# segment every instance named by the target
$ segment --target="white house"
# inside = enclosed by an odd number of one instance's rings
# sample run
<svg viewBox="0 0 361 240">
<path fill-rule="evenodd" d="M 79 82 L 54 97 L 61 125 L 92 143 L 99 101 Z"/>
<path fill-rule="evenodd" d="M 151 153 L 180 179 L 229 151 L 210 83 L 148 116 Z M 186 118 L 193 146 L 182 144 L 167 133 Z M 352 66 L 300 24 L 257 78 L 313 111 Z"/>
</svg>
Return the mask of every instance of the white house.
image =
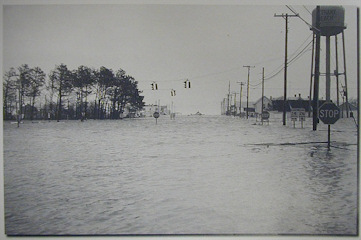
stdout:
<svg viewBox="0 0 361 240">
<path fill-rule="evenodd" d="M 263 104 L 264 108 L 263 110 L 271 110 L 272 108 L 272 101 L 268 98 L 264 96 L 263 99 Z M 261 97 L 260 99 L 256 101 L 253 105 L 255 109 L 255 112 L 258 113 L 262 113 L 262 99 Z"/>
</svg>

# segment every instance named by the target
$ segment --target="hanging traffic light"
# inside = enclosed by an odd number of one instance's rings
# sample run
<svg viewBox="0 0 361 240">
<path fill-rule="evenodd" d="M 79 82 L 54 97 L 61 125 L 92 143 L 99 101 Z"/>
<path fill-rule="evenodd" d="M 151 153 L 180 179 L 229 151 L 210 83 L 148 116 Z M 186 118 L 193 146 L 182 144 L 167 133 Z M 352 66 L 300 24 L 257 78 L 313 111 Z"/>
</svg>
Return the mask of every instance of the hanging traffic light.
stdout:
<svg viewBox="0 0 361 240">
<path fill-rule="evenodd" d="M 176 96 L 176 92 L 173 88 L 171 91 L 171 96 Z"/>
<path fill-rule="evenodd" d="M 187 79 L 188 80 L 184 81 L 184 88 L 191 88 L 190 81 Z"/>
<path fill-rule="evenodd" d="M 158 90 L 158 88 L 157 83 L 153 82 L 154 83 L 151 83 L 152 90 Z"/>
</svg>

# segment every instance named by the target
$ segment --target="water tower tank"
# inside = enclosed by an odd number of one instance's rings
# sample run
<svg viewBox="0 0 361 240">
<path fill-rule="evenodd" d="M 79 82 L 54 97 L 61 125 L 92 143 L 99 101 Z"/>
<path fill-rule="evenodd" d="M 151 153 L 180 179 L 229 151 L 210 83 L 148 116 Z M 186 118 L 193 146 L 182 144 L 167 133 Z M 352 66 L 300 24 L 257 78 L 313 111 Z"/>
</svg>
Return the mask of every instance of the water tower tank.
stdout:
<svg viewBox="0 0 361 240">
<path fill-rule="evenodd" d="M 329 36 L 336 35 L 340 33 L 346 28 L 344 22 L 344 17 L 345 11 L 343 7 L 341 6 L 320 6 L 320 24 L 319 28 L 322 36 Z M 312 26 L 316 27 L 316 20 L 317 8 L 315 8 L 312 13 Z"/>
</svg>

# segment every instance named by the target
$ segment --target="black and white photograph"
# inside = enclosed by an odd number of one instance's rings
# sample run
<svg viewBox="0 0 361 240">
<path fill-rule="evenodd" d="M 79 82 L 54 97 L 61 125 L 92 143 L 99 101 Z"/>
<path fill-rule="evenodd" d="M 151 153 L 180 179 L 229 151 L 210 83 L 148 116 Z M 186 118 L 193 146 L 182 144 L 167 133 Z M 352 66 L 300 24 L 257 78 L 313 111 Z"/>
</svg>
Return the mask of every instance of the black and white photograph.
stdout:
<svg viewBox="0 0 361 240">
<path fill-rule="evenodd" d="M 2 143 L 3 237 L 108 237 L 200 236 L 273 237 L 277 236 L 300 237 L 359 237 L 359 91 L 360 63 L 359 5 L 354 1 L 309 2 L 220 0 L 176 1 L 147 0 L 127 1 L 98 1 L 2 0 Z"/>
</svg>

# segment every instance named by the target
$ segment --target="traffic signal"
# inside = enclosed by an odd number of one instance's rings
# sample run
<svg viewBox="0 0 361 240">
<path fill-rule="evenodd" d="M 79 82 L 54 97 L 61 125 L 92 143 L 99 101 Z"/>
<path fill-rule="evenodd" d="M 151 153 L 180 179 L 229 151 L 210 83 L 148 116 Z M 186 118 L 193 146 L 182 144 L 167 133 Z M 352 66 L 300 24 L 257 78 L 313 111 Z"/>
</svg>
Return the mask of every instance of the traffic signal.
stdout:
<svg viewBox="0 0 361 240">
<path fill-rule="evenodd" d="M 151 83 L 152 90 L 158 90 L 158 88 L 157 83 L 153 82 L 154 83 Z"/>
<path fill-rule="evenodd" d="M 191 85 L 189 80 L 187 79 L 188 80 L 184 81 L 184 88 L 191 88 Z"/>
</svg>

